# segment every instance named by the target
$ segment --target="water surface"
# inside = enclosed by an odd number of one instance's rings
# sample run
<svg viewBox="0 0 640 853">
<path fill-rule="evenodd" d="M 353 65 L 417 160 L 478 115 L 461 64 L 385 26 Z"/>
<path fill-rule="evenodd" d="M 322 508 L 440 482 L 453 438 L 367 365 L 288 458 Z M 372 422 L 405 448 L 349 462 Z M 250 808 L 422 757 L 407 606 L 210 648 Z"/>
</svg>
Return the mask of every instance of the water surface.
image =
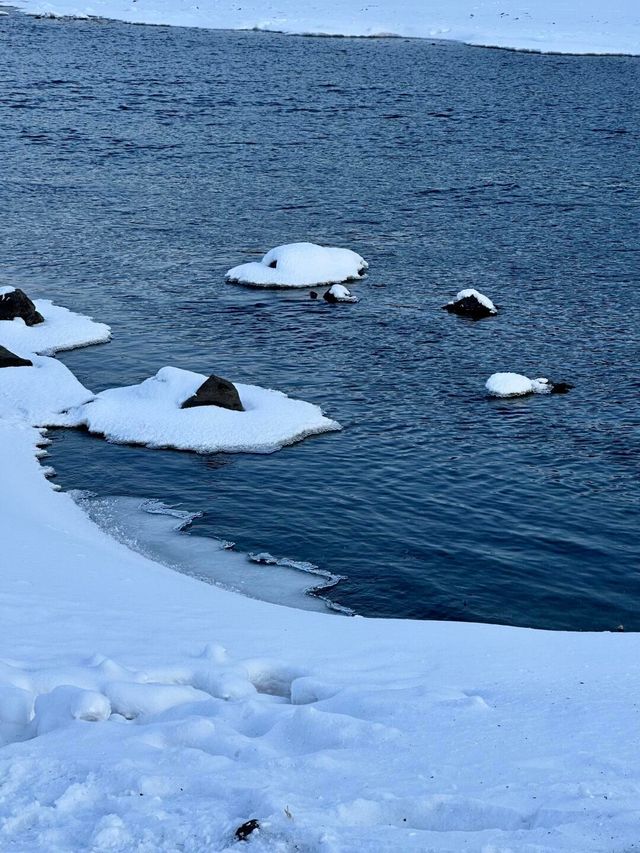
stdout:
<svg viewBox="0 0 640 853">
<path fill-rule="evenodd" d="M 29 19 L 14 13 L 0 19 L 0 156 L 2 164 L 0 278 L 109 322 L 115 335 L 112 344 L 63 354 L 62 358 L 92 390 L 140 381 L 167 364 L 277 388 L 320 405 L 345 428 L 265 456 L 202 456 L 111 445 L 79 432 L 57 431 L 50 458 L 62 487 L 157 498 L 203 514 L 193 532 L 234 540 L 242 551 L 267 550 L 347 577 L 332 593 L 333 599 L 366 615 L 475 620 L 569 629 L 640 628 L 638 521 L 640 200 L 640 61 L 636 58 L 542 56 L 401 39 L 349 40 Z M 359 305 L 333 306 L 309 300 L 307 293 L 254 292 L 224 284 L 224 271 L 280 243 L 303 239 L 354 248 L 370 262 L 370 277 L 358 285 Z M 483 383 L 497 369 L 575 382 L 569 396 L 501 402 L 485 398 Z M 438 310 L 458 289 L 473 286 L 485 291 L 502 309 L 498 318 L 472 324 Z"/>
</svg>

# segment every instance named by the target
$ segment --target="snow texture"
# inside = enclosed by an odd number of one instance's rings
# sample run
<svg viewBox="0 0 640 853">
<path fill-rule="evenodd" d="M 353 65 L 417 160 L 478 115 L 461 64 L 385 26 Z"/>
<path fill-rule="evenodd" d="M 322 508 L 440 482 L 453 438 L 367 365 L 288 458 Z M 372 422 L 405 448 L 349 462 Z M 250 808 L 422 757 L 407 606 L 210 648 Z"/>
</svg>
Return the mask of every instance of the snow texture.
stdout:
<svg viewBox="0 0 640 853">
<path fill-rule="evenodd" d="M 546 378 L 530 379 L 526 376 L 515 373 L 506 372 L 502 373 L 493 373 L 487 381 L 485 386 L 490 395 L 503 398 L 529 395 L 533 393 L 542 393 L 546 394 L 551 392 L 551 386 L 549 382 Z"/>
<path fill-rule="evenodd" d="M 7 418 L 23 420 L 32 425 L 45 425 L 57 420 L 58 413 L 68 406 L 79 406 L 93 398 L 93 393 L 83 386 L 66 366 L 54 358 L 37 356 L 27 352 L 26 356 L 33 362 L 33 366 L 10 367 L 0 369 L 0 418 Z M 21 355 L 25 355 L 23 348 Z"/>
<path fill-rule="evenodd" d="M 559 3 L 555 0 L 447 0 L 404 0 L 400 3 L 389 0 L 364 5 L 353 0 L 313 0 L 303 3 L 293 0 L 245 0 L 241 4 L 227 0 L 203 0 L 196 4 L 188 0 L 26 0 L 21 0 L 19 8 L 30 13 L 55 16 L 102 17 L 137 23 L 163 24 L 221 29 L 257 29 L 289 33 L 355 36 L 399 36 L 462 41 L 469 44 L 566 53 L 640 53 L 640 9 L 637 0 L 620 0 L 608 5 L 599 0 Z"/>
<path fill-rule="evenodd" d="M 34 853 L 73 851 L 163 853 L 235 850 L 234 830 L 248 819 L 261 821 L 245 847 L 257 853 L 443 852 L 606 853 L 632 849 L 638 840 L 640 769 L 637 686 L 640 670 L 640 634 L 547 632 L 476 624 L 345 618 L 284 608 L 239 596 L 160 566 L 107 537 L 67 495 L 51 491 L 33 454 L 42 437 L 34 428 L 0 419 L 0 469 L 12 489 L 0 512 L 2 575 L 0 638 L 0 849 Z"/>
<path fill-rule="evenodd" d="M 468 297 L 473 297 L 490 311 L 494 314 L 497 314 L 497 309 L 493 302 L 486 296 L 473 288 L 470 288 L 461 290 L 457 293 L 455 299 L 448 304 L 452 304 Z"/>
<path fill-rule="evenodd" d="M 90 318 L 53 304 L 51 300 L 34 300 L 35 307 L 44 318 L 44 322 L 28 327 L 20 317 L 13 320 L 0 320 L 0 344 L 20 355 L 28 358 L 28 353 L 50 354 L 60 351 L 109 341 L 111 337 L 110 327 L 94 321 Z M 5 288 L 3 292 L 11 292 L 15 288 Z"/>
<path fill-rule="evenodd" d="M 359 254 L 347 249 L 321 246 L 310 243 L 302 242 L 279 246 L 266 253 L 260 262 L 250 262 L 235 267 L 227 272 L 226 277 L 229 282 L 259 287 L 275 288 L 294 287 L 306 287 L 350 281 L 360 278 L 369 265 Z"/>
<path fill-rule="evenodd" d="M 249 385 L 235 384 L 245 411 L 238 412 L 214 406 L 181 409 L 180 405 L 197 390 L 207 377 L 203 375 L 171 367 L 164 367 L 154 376 L 137 385 L 111 389 L 102 392 L 91 402 L 50 421 L 48 425 L 69 426 L 84 426 L 114 442 L 146 445 L 150 447 L 168 447 L 205 453 L 221 451 L 230 453 L 241 452 L 269 453 L 314 434 L 342 428 L 338 423 L 325 417 L 319 407 L 303 401 L 292 399 L 280 392 Z"/>
</svg>

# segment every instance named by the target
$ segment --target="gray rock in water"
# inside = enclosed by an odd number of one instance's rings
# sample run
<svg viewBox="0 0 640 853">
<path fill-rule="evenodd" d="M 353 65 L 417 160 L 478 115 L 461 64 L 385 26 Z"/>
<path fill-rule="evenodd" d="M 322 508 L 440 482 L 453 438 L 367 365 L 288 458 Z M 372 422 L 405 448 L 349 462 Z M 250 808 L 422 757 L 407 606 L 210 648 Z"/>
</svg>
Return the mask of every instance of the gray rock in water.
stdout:
<svg viewBox="0 0 640 853">
<path fill-rule="evenodd" d="M 14 290 L 0 295 L 0 320 L 12 320 L 18 318 L 22 318 L 27 326 L 32 326 L 44 322 L 44 318 L 36 309 L 35 305 L 26 295 L 23 291 L 19 289 Z"/>
<path fill-rule="evenodd" d="M 444 305 L 442 308 L 450 313 L 469 318 L 473 320 L 477 320 L 496 315 L 496 311 L 492 310 L 474 295 L 470 295 Z"/>
<path fill-rule="evenodd" d="M 0 368 L 27 366 L 32 366 L 32 362 L 29 360 L 21 358 L 4 347 L 5 346 L 0 345 Z"/>
<path fill-rule="evenodd" d="M 198 389 L 196 393 L 182 403 L 181 409 L 202 406 L 216 406 L 235 411 L 244 411 L 237 389 L 230 381 L 212 374 Z"/>
</svg>

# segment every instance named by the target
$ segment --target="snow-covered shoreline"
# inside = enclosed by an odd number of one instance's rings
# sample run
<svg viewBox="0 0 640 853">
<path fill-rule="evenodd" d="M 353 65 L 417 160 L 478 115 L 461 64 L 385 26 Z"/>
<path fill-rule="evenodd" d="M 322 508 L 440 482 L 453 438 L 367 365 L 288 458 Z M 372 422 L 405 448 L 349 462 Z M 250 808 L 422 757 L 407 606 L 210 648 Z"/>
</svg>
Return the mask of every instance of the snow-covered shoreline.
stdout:
<svg viewBox="0 0 640 853">
<path fill-rule="evenodd" d="M 196 853 L 236 849 L 235 830 L 249 820 L 260 821 L 247 850 L 316 852 L 510 850 L 528 853 L 619 851 L 637 842 L 640 748 L 637 737 L 640 634 L 559 633 L 479 624 L 347 618 L 289 608 L 241 596 L 175 571 L 125 547 L 96 526 L 69 495 L 53 490 L 38 459 L 46 455 L 44 432 L 31 425 L 38 416 L 22 405 L 0 411 L 0 468 L 5 486 L 0 522 L 2 577 L 0 604 L 0 849 L 45 853 L 88 850 Z M 54 359 L 39 359 L 69 373 L 52 405 L 63 405 L 76 377 Z M 14 367 L 13 384 L 34 368 Z"/>
<path fill-rule="evenodd" d="M 52 491 L 33 454 L 41 433 L 23 424 L 0 419 L 0 470 L 9 473 L 12 499 L 2 508 L 3 609 L 0 625 L 0 730 L 7 744 L 0 752 L 0 848 L 32 851 L 233 849 L 233 829 L 251 817 L 263 826 L 250 843 L 253 850 L 362 851 L 423 850 L 612 851 L 634 841 L 638 818 L 637 682 L 640 639 L 636 634 L 557 633 L 475 624 L 339 618 L 270 605 L 200 583 L 131 552 L 99 530 L 65 494 Z"/>
<path fill-rule="evenodd" d="M 389 0 L 365 6 L 339 0 L 318 0 L 301 5 L 293 0 L 249 0 L 240 4 L 207 0 L 196 5 L 184 0 L 94 0 L 90 4 L 78 0 L 18 0 L 17 7 L 26 13 L 56 17 L 103 18 L 127 22 L 215 29 L 272 31 L 290 34 L 365 37 L 393 36 L 458 41 L 472 45 L 551 53 L 640 55 L 640 9 L 634 0 L 621 0 L 605 8 L 599 0 L 560 5 L 549 0 L 505 0 L 499 3 L 494 0 L 410 0 L 400 5 Z"/>
</svg>

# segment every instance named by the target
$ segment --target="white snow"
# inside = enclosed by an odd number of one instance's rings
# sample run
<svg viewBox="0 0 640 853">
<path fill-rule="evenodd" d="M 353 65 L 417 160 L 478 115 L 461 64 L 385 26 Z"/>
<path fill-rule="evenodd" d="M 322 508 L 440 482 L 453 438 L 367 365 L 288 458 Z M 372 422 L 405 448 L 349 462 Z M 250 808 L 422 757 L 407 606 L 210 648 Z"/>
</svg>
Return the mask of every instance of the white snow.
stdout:
<svg viewBox="0 0 640 853">
<path fill-rule="evenodd" d="M 188 0 L 26 0 L 21 0 L 19 8 L 30 13 L 83 17 L 96 16 L 138 23 L 162 24 L 220 29 L 258 29 L 291 33 L 360 36 L 390 35 L 462 41 L 470 44 L 540 51 L 583 53 L 640 53 L 640 8 L 636 0 L 619 0 L 606 5 L 600 0 L 583 0 L 579 3 L 553 0 L 406 0 L 401 3 L 386 0 L 364 5 L 353 0 L 311 0 L 302 4 L 296 0 L 243 0 L 242 4 L 231 0 L 203 0 L 196 4 Z"/>
<path fill-rule="evenodd" d="M 181 409 L 180 405 L 197 390 L 207 376 L 171 367 L 164 367 L 154 376 L 137 385 L 109 389 L 98 394 L 93 401 L 49 421 L 49 425 L 68 426 L 84 426 L 114 442 L 140 444 L 150 447 L 168 447 L 205 453 L 218 451 L 268 453 L 311 435 L 342 428 L 338 423 L 325 417 L 318 406 L 291 398 L 280 392 L 251 385 L 235 384 L 245 411 L 237 412 L 214 406 Z"/>
<path fill-rule="evenodd" d="M 46 425 L 57 419 L 58 413 L 68 406 L 78 406 L 92 399 L 94 395 L 79 382 L 70 370 L 55 358 L 38 356 L 28 353 L 19 353 L 33 362 L 33 366 L 9 367 L 0 369 L 0 418 L 7 418 L 23 420 L 32 425 Z"/>
<path fill-rule="evenodd" d="M 245 847 L 258 853 L 328 853 L 458 851 L 533 853 L 604 853 L 632 849 L 638 838 L 640 771 L 637 688 L 640 671 L 639 634 L 558 633 L 475 624 L 345 618 L 279 607 L 233 594 L 160 566 L 109 538 L 64 494 L 51 492 L 33 455 L 38 431 L 0 418 L 0 470 L 11 491 L 0 512 L 2 595 L 0 602 L 0 726 L 0 849 L 45 853 L 86 850 L 155 853 L 235 850 L 233 831 L 251 817 L 262 823 Z"/>
<path fill-rule="evenodd" d="M 351 293 L 351 291 L 343 285 L 335 284 L 329 288 L 328 292 L 339 302 L 355 303 L 359 301 L 357 296 Z"/>
<path fill-rule="evenodd" d="M 0 320 L 0 344 L 20 355 L 27 353 L 51 354 L 55 352 L 109 341 L 111 336 L 109 326 L 94 321 L 90 318 L 70 311 L 63 307 L 55 305 L 49 300 L 34 300 L 35 307 L 44 318 L 44 322 L 33 326 L 27 326 L 22 319 Z M 8 288 L 9 292 L 15 288 Z"/>
<path fill-rule="evenodd" d="M 492 396 L 501 397 L 509 397 L 522 396 L 534 393 L 550 393 L 551 387 L 549 381 L 545 378 L 532 379 L 520 374 L 509 372 L 499 372 L 491 375 L 487 381 L 485 386 L 487 390 Z"/>
<path fill-rule="evenodd" d="M 325 284 L 338 283 L 359 278 L 369 265 L 359 254 L 347 249 L 321 246 L 305 242 L 277 246 L 266 253 L 260 262 L 250 262 L 232 268 L 226 274 L 226 279 L 231 282 L 259 287 L 306 287 Z"/>
<path fill-rule="evenodd" d="M 15 288 L 12 286 L 1 286 L 0 289 L 0 297 L 6 295 L 10 293 L 15 292 Z"/>
<path fill-rule="evenodd" d="M 475 289 L 471 288 L 461 290 L 457 293 L 455 299 L 448 304 L 452 304 L 468 297 L 474 297 L 483 305 L 494 314 L 497 314 L 497 309 L 493 302 L 486 296 Z"/>
</svg>

